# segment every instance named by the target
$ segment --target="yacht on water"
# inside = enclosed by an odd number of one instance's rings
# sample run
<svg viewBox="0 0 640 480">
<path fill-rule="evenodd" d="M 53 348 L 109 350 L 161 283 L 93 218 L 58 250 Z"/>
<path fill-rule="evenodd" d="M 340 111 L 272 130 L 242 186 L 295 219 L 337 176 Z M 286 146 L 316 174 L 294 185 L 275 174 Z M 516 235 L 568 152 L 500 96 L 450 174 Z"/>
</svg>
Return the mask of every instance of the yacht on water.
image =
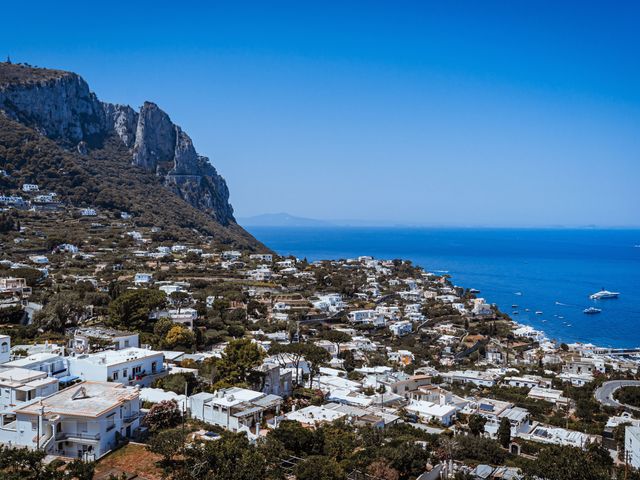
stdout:
<svg viewBox="0 0 640 480">
<path fill-rule="evenodd" d="M 613 292 L 606 290 L 603 288 L 602 290 L 591 295 L 590 294 L 590 299 L 594 300 L 605 299 L 612 299 L 617 298 L 621 294 L 618 292 Z"/>
<path fill-rule="evenodd" d="M 472 289 L 469 289 L 469 293 L 475 294 L 479 294 L 480 292 L 480 290 L 474 288 L 470 288 Z"/>
<path fill-rule="evenodd" d="M 599 309 L 594 307 L 590 307 L 583 310 L 584 315 L 585 314 L 597 314 L 601 312 L 601 309 Z"/>
<path fill-rule="evenodd" d="M 537 315 L 541 315 L 544 313 L 541 311 L 536 311 L 535 314 Z"/>
</svg>

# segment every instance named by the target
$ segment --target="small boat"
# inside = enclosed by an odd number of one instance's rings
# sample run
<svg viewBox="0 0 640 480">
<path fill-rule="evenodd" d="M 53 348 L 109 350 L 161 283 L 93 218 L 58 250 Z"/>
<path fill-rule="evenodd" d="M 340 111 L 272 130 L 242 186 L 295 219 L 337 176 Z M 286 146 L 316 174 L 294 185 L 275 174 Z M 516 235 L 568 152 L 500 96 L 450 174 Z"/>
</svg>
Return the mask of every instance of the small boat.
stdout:
<svg viewBox="0 0 640 480">
<path fill-rule="evenodd" d="M 525 312 L 529 312 L 531 310 L 529 308 L 525 308 Z"/>
<path fill-rule="evenodd" d="M 606 290 L 603 288 L 602 290 L 593 294 L 591 294 L 589 298 L 593 300 L 608 299 L 612 299 L 617 298 L 621 294 L 618 292 L 613 292 Z"/>
<path fill-rule="evenodd" d="M 522 292 L 515 292 L 514 295 L 521 296 L 522 294 Z"/>
<path fill-rule="evenodd" d="M 474 288 L 470 288 L 472 289 L 469 289 L 469 293 L 476 294 L 480 293 L 480 290 Z"/>
<path fill-rule="evenodd" d="M 514 311 L 513 310 L 512 315 L 517 315 L 520 313 L 518 311 Z"/>
<path fill-rule="evenodd" d="M 545 319 L 542 320 L 543 324 L 544 323 L 548 321 Z"/>
<path fill-rule="evenodd" d="M 536 311 L 535 314 L 537 315 L 541 315 L 544 313 L 541 311 Z"/>
<path fill-rule="evenodd" d="M 512 307 L 514 309 L 518 308 L 518 305 L 514 304 L 510 307 Z"/>
<path fill-rule="evenodd" d="M 594 307 L 590 307 L 583 310 L 584 315 L 585 314 L 597 314 L 601 312 L 601 309 L 599 309 Z"/>
</svg>

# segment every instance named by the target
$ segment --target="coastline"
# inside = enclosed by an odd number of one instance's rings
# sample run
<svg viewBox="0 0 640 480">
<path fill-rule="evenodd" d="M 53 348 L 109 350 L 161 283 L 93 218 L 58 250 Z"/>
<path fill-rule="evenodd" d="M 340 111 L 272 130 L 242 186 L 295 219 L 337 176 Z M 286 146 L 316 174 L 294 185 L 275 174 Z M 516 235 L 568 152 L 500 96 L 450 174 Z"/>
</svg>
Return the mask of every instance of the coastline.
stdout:
<svg viewBox="0 0 640 480">
<path fill-rule="evenodd" d="M 517 324 L 525 325 L 544 333 L 544 338 L 561 343 L 578 343 L 606 348 L 637 348 L 640 344 L 640 333 L 634 327 L 640 320 L 640 280 L 633 272 L 636 266 L 640 269 L 640 249 L 634 248 L 640 235 L 640 230 L 587 230 L 481 229 L 424 229 L 370 228 L 261 227 L 251 230 L 254 234 L 281 254 L 312 260 L 346 258 L 369 255 L 379 258 L 401 258 L 409 260 L 426 271 L 451 275 L 453 282 L 468 288 L 478 288 L 488 303 L 495 304 Z M 598 305 L 589 300 L 588 295 L 604 287 L 623 292 L 620 300 L 609 300 Z M 586 315 L 581 311 L 592 305 L 603 306 L 603 314 Z M 512 315 L 509 305 L 521 303 L 519 315 Z M 490 249 L 502 252 L 498 258 L 487 253 Z M 534 315 L 536 310 L 543 310 L 545 315 Z"/>
</svg>

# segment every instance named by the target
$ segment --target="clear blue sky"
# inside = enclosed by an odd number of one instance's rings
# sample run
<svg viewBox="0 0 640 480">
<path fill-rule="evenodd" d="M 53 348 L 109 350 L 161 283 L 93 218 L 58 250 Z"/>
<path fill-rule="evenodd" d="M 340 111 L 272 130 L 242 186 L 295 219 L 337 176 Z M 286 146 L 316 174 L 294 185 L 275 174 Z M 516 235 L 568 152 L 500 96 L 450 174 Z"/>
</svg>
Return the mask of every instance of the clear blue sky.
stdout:
<svg viewBox="0 0 640 480">
<path fill-rule="evenodd" d="M 484 2 L 231 2 L 205 6 L 205 2 L 93 2 L 46 2 L 11 2 L 1 8 L 0 53 L 35 65 L 67 69 L 81 73 L 102 100 L 139 106 L 145 99 L 155 101 L 191 135 L 199 152 L 208 156 L 228 182 L 237 216 L 284 211 L 295 215 L 326 219 L 342 218 L 465 225 L 640 225 L 640 2 Z"/>
</svg>

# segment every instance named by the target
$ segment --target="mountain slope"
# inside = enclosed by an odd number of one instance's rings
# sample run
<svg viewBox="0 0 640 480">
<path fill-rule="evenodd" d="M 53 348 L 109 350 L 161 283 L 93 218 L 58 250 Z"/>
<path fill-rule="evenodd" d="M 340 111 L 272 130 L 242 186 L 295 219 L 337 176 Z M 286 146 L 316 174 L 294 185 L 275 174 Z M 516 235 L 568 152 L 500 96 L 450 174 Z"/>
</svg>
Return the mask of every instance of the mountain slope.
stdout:
<svg viewBox="0 0 640 480">
<path fill-rule="evenodd" d="M 82 78 L 73 73 L 4 63 L 0 63 L 0 167 L 8 172 L 10 176 L 0 180 L 2 189 L 18 189 L 22 183 L 37 183 L 44 189 L 57 192 L 66 201 L 74 205 L 95 206 L 106 209 L 131 211 L 143 222 L 177 230 L 182 233 L 194 228 L 205 235 L 213 235 L 219 242 L 249 248 L 263 247 L 253 237 L 238 226 L 234 218 L 226 183 L 206 158 L 197 154 L 190 138 L 155 104 L 146 101 L 138 113 L 130 107 L 100 102 Z"/>
</svg>

